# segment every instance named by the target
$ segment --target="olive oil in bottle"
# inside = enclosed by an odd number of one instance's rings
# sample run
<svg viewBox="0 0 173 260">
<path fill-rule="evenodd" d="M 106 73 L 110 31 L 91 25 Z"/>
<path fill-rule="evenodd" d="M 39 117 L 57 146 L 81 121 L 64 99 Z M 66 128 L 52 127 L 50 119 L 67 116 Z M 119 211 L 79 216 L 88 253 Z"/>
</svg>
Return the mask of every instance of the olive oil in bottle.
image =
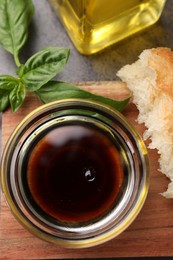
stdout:
<svg viewBox="0 0 173 260">
<path fill-rule="evenodd" d="M 166 0 L 92 0 L 49 0 L 55 9 L 61 21 L 65 27 L 69 36 L 79 52 L 86 54 L 92 54 L 97 52 L 108 46 L 117 42 L 155 23 L 159 18 L 165 4 Z"/>
</svg>

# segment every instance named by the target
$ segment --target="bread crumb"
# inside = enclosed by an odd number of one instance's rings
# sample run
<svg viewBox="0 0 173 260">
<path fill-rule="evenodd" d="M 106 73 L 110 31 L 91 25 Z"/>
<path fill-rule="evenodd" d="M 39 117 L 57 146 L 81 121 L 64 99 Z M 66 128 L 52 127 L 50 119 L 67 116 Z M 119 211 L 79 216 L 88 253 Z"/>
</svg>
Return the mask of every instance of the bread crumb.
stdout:
<svg viewBox="0 0 173 260">
<path fill-rule="evenodd" d="M 149 149 L 157 149 L 160 156 L 159 161 L 160 167 L 160 171 L 166 175 L 171 181 L 167 189 L 168 190 L 161 194 L 167 198 L 173 198 L 173 118 L 173 52 L 169 48 L 160 48 L 155 48 L 143 51 L 136 62 L 130 65 L 126 65 L 118 71 L 117 76 L 126 83 L 128 88 L 133 92 L 133 101 L 136 105 L 139 111 L 139 115 L 137 121 L 140 123 L 144 123 L 147 129 L 143 136 L 144 140 L 150 138 L 151 142 L 149 145 Z"/>
</svg>

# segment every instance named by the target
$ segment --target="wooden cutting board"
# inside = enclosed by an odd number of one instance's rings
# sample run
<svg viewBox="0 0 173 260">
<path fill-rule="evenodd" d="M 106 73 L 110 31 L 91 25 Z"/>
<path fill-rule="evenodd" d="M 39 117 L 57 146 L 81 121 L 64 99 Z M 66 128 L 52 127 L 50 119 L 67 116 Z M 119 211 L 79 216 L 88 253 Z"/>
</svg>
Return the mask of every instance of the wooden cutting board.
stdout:
<svg viewBox="0 0 173 260">
<path fill-rule="evenodd" d="M 173 199 L 167 200 L 160 195 L 161 192 L 165 191 L 168 184 L 167 178 L 157 170 L 159 166 L 158 163 L 158 155 L 156 150 L 148 150 L 150 165 L 150 186 L 148 196 L 144 206 L 138 216 L 128 229 L 120 235 L 107 243 L 95 247 L 84 249 L 64 249 L 48 243 L 35 237 L 23 228 L 15 219 L 8 208 L 3 198 L 1 198 L 0 240 L 0 259 L 46 259 L 79 258 L 93 258 L 116 257 L 149 256 L 173 256 Z M 4 146 L 8 138 L 15 127 L 29 112 L 40 105 L 40 101 L 32 95 L 28 95 L 23 106 L 18 112 L 14 114 L 9 110 L 3 113 L 2 122 L 2 145 Z M 118 99 L 126 97 L 129 93 L 125 85 L 118 82 L 88 82 L 86 83 L 76 83 L 82 88 L 98 94 Z M 136 128 L 141 135 L 142 135 L 145 129 L 143 125 L 138 125 L 136 121 L 138 112 L 134 104 L 130 103 L 124 110 L 123 113 Z"/>
</svg>

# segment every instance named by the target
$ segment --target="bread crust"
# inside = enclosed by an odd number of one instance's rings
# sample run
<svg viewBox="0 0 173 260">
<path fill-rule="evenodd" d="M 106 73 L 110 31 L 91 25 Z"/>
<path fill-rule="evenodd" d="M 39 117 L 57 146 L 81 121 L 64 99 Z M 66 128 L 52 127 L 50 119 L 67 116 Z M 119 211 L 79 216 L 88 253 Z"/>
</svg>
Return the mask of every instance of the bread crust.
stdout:
<svg viewBox="0 0 173 260">
<path fill-rule="evenodd" d="M 157 75 L 156 86 L 157 84 L 157 94 L 158 96 L 160 92 L 165 93 L 171 97 L 173 100 L 173 53 L 170 48 L 158 47 L 160 48 L 155 48 L 151 49 L 150 58 L 149 56 L 148 62 L 148 66 L 155 70 Z"/>
<path fill-rule="evenodd" d="M 157 149 L 160 156 L 159 161 L 160 168 L 159 170 L 167 176 L 171 181 L 166 192 L 162 194 L 167 198 L 173 198 L 173 52 L 168 48 L 163 47 L 153 48 L 154 49 L 145 50 L 141 53 L 138 60 L 131 65 L 127 65 L 120 69 L 117 74 L 127 85 L 127 87 L 133 92 L 133 101 L 136 105 L 139 111 L 138 122 L 145 124 L 147 130 L 145 131 L 143 137 L 145 141 L 148 137 L 151 141 L 148 148 L 153 149 Z"/>
</svg>

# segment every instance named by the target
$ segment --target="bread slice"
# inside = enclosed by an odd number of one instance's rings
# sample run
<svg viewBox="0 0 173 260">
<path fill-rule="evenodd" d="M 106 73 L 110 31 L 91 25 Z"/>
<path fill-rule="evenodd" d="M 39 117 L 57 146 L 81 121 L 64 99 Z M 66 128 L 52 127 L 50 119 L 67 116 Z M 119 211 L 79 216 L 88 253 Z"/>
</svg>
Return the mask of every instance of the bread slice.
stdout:
<svg viewBox="0 0 173 260">
<path fill-rule="evenodd" d="M 147 49 L 143 51 L 136 62 L 130 65 L 127 65 L 120 69 L 117 74 L 120 79 L 126 83 L 128 87 L 133 93 L 133 100 L 139 110 L 138 123 L 144 123 L 147 129 L 143 136 L 145 140 L 150 138 L 149 148 L 153 149 L 157 149 L 160 156 L 159 162 L 161 172 L 165 174 L 171 181 L 167 190 L 162 194 L 167 198 L 173 198 L 173 52 L 168 48 L 159 48 Z"/>
</svg>

